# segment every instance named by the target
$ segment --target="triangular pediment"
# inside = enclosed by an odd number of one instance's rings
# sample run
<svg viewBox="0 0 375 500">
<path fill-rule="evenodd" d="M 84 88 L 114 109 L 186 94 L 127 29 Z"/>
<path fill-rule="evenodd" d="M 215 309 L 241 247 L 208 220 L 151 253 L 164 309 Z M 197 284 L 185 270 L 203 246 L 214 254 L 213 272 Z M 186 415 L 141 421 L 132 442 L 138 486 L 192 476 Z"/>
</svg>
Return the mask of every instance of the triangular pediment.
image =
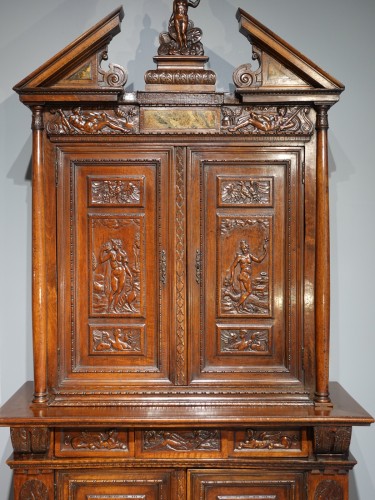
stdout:
<svg viewBox="0 0 375 500">
<path fill-rule="evenodd" d="M 126 71 L 119 65 L 109 64 L 109 70 L 101 69 L 101 62 L 107 59 L 107 49 L 112 38 L 120 32 L 120 25 L 124 15 L 123 7 L 120 7 L 111 13 L 26 77 L 15 86 L 14 90 L 19 93 L 23 101 L 41 100 L 45 101 L 58 100 L 62 94 L 77 93 L 79 100 L 91 100 L 93 96 L 105 91 L 107 96 L 104 100 L 112 100 L 117 98 L 118 94 L 122 92 L 127 78 Z"/>
<path fill-rule="evenodd" d="M 245 64 L 236 70 L 234 78 L 237 89 L 244 93 L 247 89 L 252 91 L 259 90 L 311 90 L 333 92 L 340 92 L 345 89 L 343 84 L 331 76 L 286 42 L 243 10 L 239 9 L 237 13 L 240 32 L 249 39 L 253 47 L 253 59 L 257 59 L 259 66 L 255 71 L 251 64 Z"/>
</svg>

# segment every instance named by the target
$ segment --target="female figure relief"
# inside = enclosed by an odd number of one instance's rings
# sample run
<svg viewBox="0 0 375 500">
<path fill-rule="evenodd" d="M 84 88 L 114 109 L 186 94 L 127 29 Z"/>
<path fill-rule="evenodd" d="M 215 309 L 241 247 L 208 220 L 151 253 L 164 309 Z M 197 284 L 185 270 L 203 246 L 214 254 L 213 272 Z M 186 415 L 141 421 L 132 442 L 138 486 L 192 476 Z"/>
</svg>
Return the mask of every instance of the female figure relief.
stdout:
<svg viewBox="0 0 375 500">
<path fill-rule="evenodd" d="M 233 286 L 236 267 L 240 266 L 240 272 L 237 279 L 239 281 L 241 294 L 237 303 L 237 308 L 241 308 L 246 300 L 252 293 L 252 262 L 261 263 L 267 255 L 267 247 L 268 239 L 265 238 L 263 246 L 263 254 L 258 257 L 250 253 L 250 248 L 249 243 L 245 240 L 241 240 L 240 245 L 241 254 L 238 252 L 230 268 L 230 275 L 229 284 Z"/>
</svg>

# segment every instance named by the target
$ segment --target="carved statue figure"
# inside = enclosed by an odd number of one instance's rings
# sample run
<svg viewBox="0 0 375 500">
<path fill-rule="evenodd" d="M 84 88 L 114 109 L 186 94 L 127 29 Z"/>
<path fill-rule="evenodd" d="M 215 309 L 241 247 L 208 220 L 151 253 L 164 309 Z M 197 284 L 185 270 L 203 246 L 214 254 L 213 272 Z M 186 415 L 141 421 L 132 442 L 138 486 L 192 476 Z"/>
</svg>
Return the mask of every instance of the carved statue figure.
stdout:
<svg viewBox="0 0 375 500">
<path fill-rule="evenodd" d="M 173 9 L 173 13 L 171 19 L 177 34 L 177 38 L 179 45 L 180 49 L 187 48 L 187 33 L 189 20 L 188 15 L 188 7 L 191 6 L 195 8 L 200 4 L 200 0 L 193 1 L 189 0 L 174 0 Z"/>
<path fill-rule="evenodd" d="M 267 255 L 267 247 L 268 239 L 265 237 L 263 246 L 264 254 L 258 257 L 250 253 L 250 248 L 249 243 L 245 240 L 241 240 L 240 245 L 241 254 L 238 252 L 230 268 L 230 278 L 229 283 L 233 286 L 235 270 L 238 265 L 240 266 L 240 273 L 237 278 L 240 285 L 241 295 L 236 306 L 240 308 L 252 292 L 252 262 L 261 263 Z"/>
<path fill-rule="evenodd" d="M 201 0 L 174 0 L 173 5 L 173 11 L 169 23 L 168 32 L 160 34 L 160 46 L 158 52 L 159 55 L 204 55 L 203 47 L 200 41 L 203 32 L 198 28 L 194 28 L 193 22 L 189 20 L 188 13 L 188 7 L 196 8 L 199 4 Z"/>
<path fill-rule="evenodd" d="M 133 282 L 133 276 L 128 266 L 128 257 L 126 251 L 122 249 L 122 240 L 114 239 L 105 244 L 100 253 L 99 261 L 102 263 L 109 261 L 111 268 L 111 289 L 109 294 L 108 307 L 108 313 L 112 305 L 115 312 L 121 294 L 125 285 L 126 275 L 128 275 L 131 283 Z"/>
</svg>

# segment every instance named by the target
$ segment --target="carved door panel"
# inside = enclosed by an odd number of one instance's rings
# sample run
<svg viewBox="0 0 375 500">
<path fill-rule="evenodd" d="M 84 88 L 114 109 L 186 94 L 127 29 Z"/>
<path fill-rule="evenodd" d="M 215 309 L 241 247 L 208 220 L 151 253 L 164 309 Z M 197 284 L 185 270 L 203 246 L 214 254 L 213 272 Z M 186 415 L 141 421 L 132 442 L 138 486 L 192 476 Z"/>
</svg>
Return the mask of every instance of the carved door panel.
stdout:
<svg viewBox="0 0 375 500">
<path fill-rule="evenodd" d="M 269 382 L 273 384 L 292 384 L 298 389 L 302 375 L 300 354 L 302 345 L 301 308 L 302 285 L 301 281 L 302 247 L 299 243 L 301 236 L 302 206 L 301 151 L 243 149 L 208 151 L 191 151 L 189 180 L 192 203 L 189 209 L 189 234 L 190 292 L 193 310 L 190 316 L 191 360 L 191 379 L 193 384 L 215 380 L 223 384 L 242 383 L 253 384 Z"/>
<path fill-rule="evenodd" d="M 79 380 L 79 388 L 88 387 L 91 381 L 96 386 L 110 382 L 111 387 L 140 382 L 144 384 L 162 380 L 168 381 L 168 297 L 166 291 L 166 254 L 168 246 L 167 222 L 168 218 L 168 171 L 167 154 L 141 151 L 132 148 L 132 152 L 112 153 L 107 150 L 88 154 L 62 154 L 58 188 L 58 261 L 60 277 L 58 330 L 60 349 L 59 369 L 60 381 L 68 388 Z"/>
<path fill-rule="evenodd" d="M 171 471 L 154 471 L 138 469 L 138 471 L 133 469 L 131 472 L 117 470 L 111 471 L 105 471 L 63 472 L 59 473 L 58 488 L 58 500 L 87 500 L 91 499 L 102 500 L 123 500 L 128 499 L 157 500 L 172 500 L 171 491 Z"/>
<path fill-rule="evenodd" d="M 193 470 L 188 472 L 188 500 L 260 500 L 264 499 L 271 500 L 299 500 L 303 498 L 302 487 L 302 475 L 298 474 L 283 473 L 281 481 L 280 474 L 251 474 L 247 471 L 235 470 L 229 470 L 205 471 Z"/>
</svg>

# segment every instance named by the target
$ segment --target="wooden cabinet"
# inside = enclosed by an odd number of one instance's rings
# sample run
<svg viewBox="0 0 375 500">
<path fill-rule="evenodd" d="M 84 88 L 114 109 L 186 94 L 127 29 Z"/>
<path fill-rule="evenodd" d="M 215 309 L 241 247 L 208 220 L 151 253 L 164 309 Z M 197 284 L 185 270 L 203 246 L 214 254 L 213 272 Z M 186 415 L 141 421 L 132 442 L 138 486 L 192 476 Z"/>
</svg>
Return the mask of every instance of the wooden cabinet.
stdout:
<svg viewBox="0 0 375 500">
<path fill-rule="evenodd" d="M 124 93 L 127 74 L 121 66 L 111 64 L 106 72 L 101 65 L 111 38 L 118 33 L 123 11 L 119 8 L 14 87 L 33 114 L 33 327 L 35 381 L 22 387 L 0 411 L 0 424 L 10 426 L 14 454 L 8 462 L 14 470 L 15 498 L 46 500 L 131 499 L 160 500 L 215 500 L 264 499 L 291 500 L 348 499 L 348 473 L 355 463 L 349 454 L 352 425 L 369 425 L 373 420 L 338 384 L 329 384 L 329 248 L 327 134 L 329 109 L 339 98 L 344 86 L 240 9 L 237 13 L 241 32 L 250 38 L 258 70 L 246 64 L 234 72 L 234 94 L 215 92 L 215 72 L 206 69 L 200 30 L 188 22 L 188 9 L 200 2 L 175 1 L 168 32 L 161 35 L 156 68 L 146 73 L 146 91 Z"/>
</svg>

